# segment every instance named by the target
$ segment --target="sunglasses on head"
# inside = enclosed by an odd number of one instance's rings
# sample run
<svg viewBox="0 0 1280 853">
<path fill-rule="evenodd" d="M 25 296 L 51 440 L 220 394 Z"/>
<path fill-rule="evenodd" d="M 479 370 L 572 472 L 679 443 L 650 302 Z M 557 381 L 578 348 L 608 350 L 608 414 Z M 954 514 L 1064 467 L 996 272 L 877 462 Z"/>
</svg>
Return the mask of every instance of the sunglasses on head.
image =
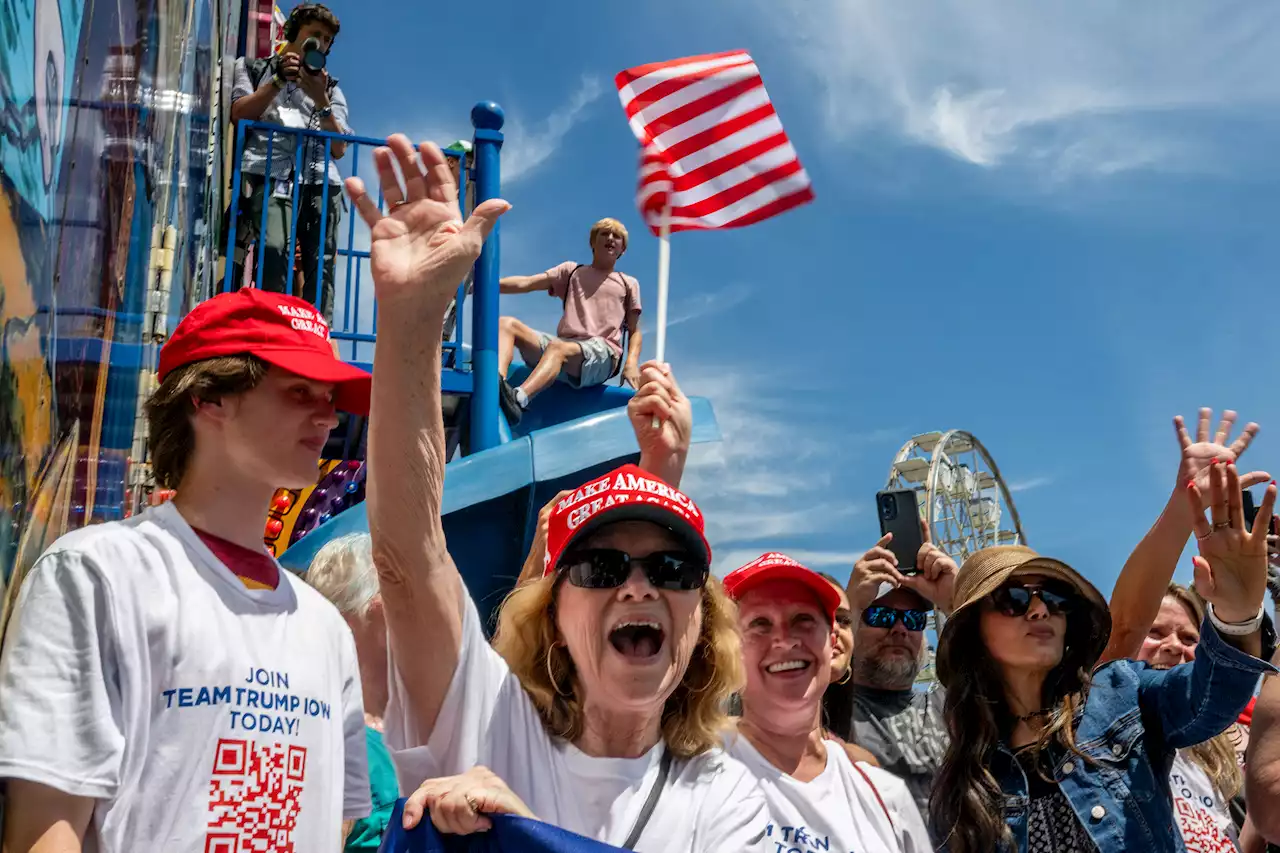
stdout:
<svg viewBox="0 0 1280 853">
<path fill-rule="evenodd" d="M 1065 583 L 1051 581 L 1043 583 L 1024 583 L 1016 582 L 1006 583 L 991 594 L 990 599 L 995 610 L 1006 616 L 1013 617 L 1023 617 L 1030 609 L 1033 598 L 1039 598 L 1050 615 L 1068 614 L 1073 611 L 1079 602 L 1079 597 L 1074 588 Z"/>
<path fill-rule="evenodd" d="M 709 567 L 705 558 L 678 551 L 657 552 L 644 557 L 635 557 L 623 551 L 614 549 L 583 549 L 569 552 L 559 562 L 558 571 L 565 572 L 571 585 L 588 589 L 608 589 L 622 586 L 636 567 L 641 568 L 650 584 L 658 589 L 670 591 L 688 591 L 700 589 L 705 586 L 709 573 Z"/>
<path fill-rule="evenodd" d="M 872 605 L 863 610 L 861 616 L 862 622 L 869 627 L 887 629 L 891 629 L 899 619 L 907 631 L 923 631 L 927 625 L 928 611 L 920 609 L 900 609 L 884 606 Z"/>
</svg>

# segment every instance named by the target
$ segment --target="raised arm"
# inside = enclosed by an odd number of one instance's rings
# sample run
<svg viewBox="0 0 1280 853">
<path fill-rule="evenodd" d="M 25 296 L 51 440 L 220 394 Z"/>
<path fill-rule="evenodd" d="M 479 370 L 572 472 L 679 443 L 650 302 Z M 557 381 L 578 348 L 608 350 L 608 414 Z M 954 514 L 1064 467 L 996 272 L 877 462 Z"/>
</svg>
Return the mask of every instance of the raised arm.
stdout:
<svg viewBox="0 0 1280 853">
<path fill-rule="evenodd" d="M 1187 500 L 1186 485 L 1195 481 L 1202 495 L 1209 491 L 1209 470 L 1215 460 L 1225 464 L 1239 460 L 1258 432 L 1258 424 L 1248 423 L 1236 440 L 1227 446 L 1237 416 L 1235 411 L 1224 411 L 1215 435 L 1210 437 L 1211 409 L 1202 407 L 1199 411 L 1196 439 L 1194 443 L 1181 416 L 1175 417 L 1174 424 L 1181 450 L 1181 460 L 1174 489 L 1162 513 L 1128 558 L 1117 580 L 1110 599 L 1113 627 L 1109 642 L 1100 662 L 1135 657 L 1159 611 L 1160 603 L 1177 567 L 1177 563 L 1192 531 L 1194 510 Z M 1268 481 L 1269 475 L 1262 472 L 1252 472 L 1241 477 L 1242 488 Z"/>
<path fill-rule="evenodd" d="M 367 502 L 370 532 L 393 658 L 418 728 L 431 732 L 456 668 L 461 642 L 464 587 L 446 546 L 441 517 L 445 456 L 445 443 L 441 404 L 441 356 L 438 338 L 421 334 L 422 328 L 439 328 L 454 292 L 478 256 L 484 240 L 508 205 L 499 199 L 482 202 L 465 224 L 461 222 L 454 179 L 441 151 L 432 143 L 423 143 L 416 152 L 405 136 L 396 134 L 374 155 L 389 214 L 381 214 L 358 177 L 345 182 L 353 204 L 371 230 L 370 264 L 381 315 L 369 427 Z M 407 181 L 402 189 L 391 164 L 394 157 Z"/>
<path fill-rule="evenodd" d="M 1197 589 L 1210 604 L 1210 615 L 1204 622 L 1194 661 L 1168 670 L 1142 670 L 1141 694 L 1144 706 L 1155 710 L 1161 722 L 1164 741 L 1172 749 L 1196 745 L 1228 728 L 1253 694 L 1260 673 L 1275 671 L 1257 656 L 1261 651 L 1260 624 L 1256 624 L 1265 591 L 1267 562 L 1266 534 L 1276 499 L 1276 485 L 1269 486 L 1250 531 L 1244 528 L 1240 481 L 1234 465 L 1213 464 L 1209 473 L 1212 526 L 1199 509 L 1205 503 L 1194 481 L 1186 489 L 1200 555 L 1194 558 Z M 1214 619 L 1226 626 L 1221 630 L 1215 627 Z"/>
<path fill-rule="evenodd" d="M 44 785 L 20 779 L 9 779 L 6 783 L 7 798 L 2 848 L 3 853 L 79 853 L 93 812 L 94 799 L 74 796 Z"/>
<path fill-rule="evenodd" d="M 1265 678 L 1257 699 L 1250 728 L 1246 765 L 1245 787 L 1249 816 L 1257 833 L 1274 844 L 1280 844 L 1280 779 L 1280 677 Z M 1272 665 L 1280 666 L 1280 651 L 1272 659 Z"/>
<path fill-rule="evenodd" d="M 529 276 L 509 276 L 499 279 L 499 291 L 504 294 L 522 294 L 532 292 L 549 290 L 553 281 L 553 277 L 549 271 Z"/>
</svg>

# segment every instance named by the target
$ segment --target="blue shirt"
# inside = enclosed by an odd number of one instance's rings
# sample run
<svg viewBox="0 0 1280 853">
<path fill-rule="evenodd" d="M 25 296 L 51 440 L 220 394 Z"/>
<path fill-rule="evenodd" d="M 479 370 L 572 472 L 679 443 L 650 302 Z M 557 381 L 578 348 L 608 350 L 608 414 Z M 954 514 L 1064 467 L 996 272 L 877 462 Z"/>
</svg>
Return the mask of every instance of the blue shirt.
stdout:
<svg viewBox="0 0 1280 853">
<path fill-rule="evenodd" d="M 1168 778 L 1175 751 L 1210 739 L 1232 724 L 1254 693 L 1260 675 L 1277 669 L 1227 644 L 1206 619 L 1194 662 L 1159 671 L 1132 660 L 1116 660 L 1096 670 L 1082 710 L 1076 716 L 1075 743 L 1088 760 L 1052 745 L 1046 759 L 1061 790 L 1099 851 L 1133 850 L 1148 853 L 1181 853 L 1185 850 L 1174 817 Z M 1002 743 L 990 757 L 989 765 L 1005 794 L 1005 816 L 1019 853 L 1028 851 L 1028 779 L 1007 743 Z"/>
</svg>

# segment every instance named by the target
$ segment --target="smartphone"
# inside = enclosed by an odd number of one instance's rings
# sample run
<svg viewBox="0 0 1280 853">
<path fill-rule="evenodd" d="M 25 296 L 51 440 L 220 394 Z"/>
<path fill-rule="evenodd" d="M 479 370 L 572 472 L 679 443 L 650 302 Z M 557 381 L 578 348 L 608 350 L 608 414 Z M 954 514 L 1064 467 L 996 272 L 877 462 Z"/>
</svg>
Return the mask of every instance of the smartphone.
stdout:
<svg viewBox="0 0 1280 853">
<path fill-rule="evenodd" d="M 1251 530 L 1258 512 L 1258 508 L 1255 504 L 1252 494 L 1248 489 L 1242 490 L 1244 522 L 1246 530 Z M 1271 521 L 1269 533 L 1272 535 L 1280 535 L 1280 516 L 1273 514 Z"/>
<path fill-rule="evenodd" d="M 915 561 L 923 543 L 916 491 L 908 489 L 877 491 L 876 498 L 877 511 L 882 536 L 888 532 L 894 535 L 888 547 L 898 560 L 898 572 L 905 575 L 920 574 Z"/>
</svg>

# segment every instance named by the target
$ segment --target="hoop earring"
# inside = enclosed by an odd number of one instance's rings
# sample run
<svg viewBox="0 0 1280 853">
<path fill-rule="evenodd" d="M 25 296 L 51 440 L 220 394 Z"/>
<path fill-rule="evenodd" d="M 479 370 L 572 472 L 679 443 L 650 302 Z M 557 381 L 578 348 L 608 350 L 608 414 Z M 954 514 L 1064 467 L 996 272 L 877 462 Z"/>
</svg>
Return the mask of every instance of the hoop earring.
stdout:
<svg viewBox="0 0 1280 853">
<path fill-rule="evenodd" d="M 846 669 L 844 674 L 841 679 L 834 683 L 840 685 L 846 684 L 851 678 L 852 672 L 852 667 L 850 666 L 846 668 Z"/>
<path fill-rule="evenodd" d="M 545 656 L 545 662 L 546 670 L 553 688 L 560 697 L 568 699 L 572 697 L 572 691 L 566 692 L 562 691 L 557 679 L 553 673 L 551 659 L 552 652 L 558 647 L 559 643 L 552 645 Z"/>
</svg>

